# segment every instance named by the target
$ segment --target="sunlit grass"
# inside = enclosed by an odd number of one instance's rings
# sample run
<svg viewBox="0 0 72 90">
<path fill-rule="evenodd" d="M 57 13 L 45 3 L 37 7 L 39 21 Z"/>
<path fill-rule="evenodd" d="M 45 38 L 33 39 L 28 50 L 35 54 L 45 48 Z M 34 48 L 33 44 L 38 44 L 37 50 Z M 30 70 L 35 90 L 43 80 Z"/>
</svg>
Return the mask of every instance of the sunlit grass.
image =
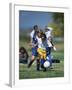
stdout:
<svg viewBox="0 0 72 90">
<path fill-rule="evenodd" d="M 45 72 L 41 71 L 43 70 L 39 71 L 36 71 L 36 67 L 34 63 L 31 68 L 28 69 L 27 66 L 28 65 L 20 64 L 20 66 L 19 75 L 20 73 L 19 77 L 20 79 L 24 79 L 35 78 L 44 78 L 57 77 L 63 77 L 64 75 L 64 65 L 63 67 L 64 64 L 62 60 L 61 63 L 55 64 L 53 64 L 53 69 L 49 70 L 48 70 Z"/>
<path fill-rule="evenodd" d="M 27 66 L 27 64 L 19 64 L 19 77 L 20 79 L 24 79 L 37 78 L 46 78 L 59 77 L 64 77 L 64 46 L 63 42 L 55 42 L 55 45 L 57 49 L 57 51 L 53 51 L 52 49 L 52 54 L 54 59 L 58 59 L 62 62 L 58 63 L 54 63 L 53 65 L 53 69 L 49 70 L 48 70 L 45 72 L 41 71 L 43 70 L 39 71 L 36 71 L 36 64 L 34 63 L 31 68 L 28 69 Z M 24 46 L 26 49 L 30 57 L 31 57 L 31 47 L 30 47 L 28 42 L 24 41 L 20 41 L 20 46 Z"/>
</svg>

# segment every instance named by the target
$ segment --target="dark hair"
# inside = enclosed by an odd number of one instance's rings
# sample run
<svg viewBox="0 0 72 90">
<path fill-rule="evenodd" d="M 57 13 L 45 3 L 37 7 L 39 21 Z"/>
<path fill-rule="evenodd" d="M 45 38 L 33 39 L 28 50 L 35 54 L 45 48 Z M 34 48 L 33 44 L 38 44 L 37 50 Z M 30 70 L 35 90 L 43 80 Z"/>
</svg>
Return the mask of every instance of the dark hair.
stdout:
<svg viewBox="0 0 72 90">
<path fill-rule="evenodd" d="M 44 37 L 45 40 L 46 38 L 45 32 L 44 34 L 43 32 L 41 37 Z"/>
<path fill-rule="evenodd" d="M 38 25 L 34 25 L 33 27 L 34 31 L 37 27 L 38 29 Z"/>
<path fill-rule="evenodd" d="M 19 51 L 20 53 L 22 49 L 23 50 L 22 54 L 25 54 L 25 52 L 28 58 L 29 56 L 25 48 L 23 46 L 21 47 L 20 47 Z"/>
</svg>

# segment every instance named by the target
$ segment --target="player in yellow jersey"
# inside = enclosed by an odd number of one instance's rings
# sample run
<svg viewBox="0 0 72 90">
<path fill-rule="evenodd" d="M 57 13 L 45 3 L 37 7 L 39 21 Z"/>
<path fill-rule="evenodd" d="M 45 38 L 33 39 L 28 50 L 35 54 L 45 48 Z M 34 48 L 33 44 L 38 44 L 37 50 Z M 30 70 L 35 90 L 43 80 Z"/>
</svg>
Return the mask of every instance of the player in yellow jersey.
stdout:
<svg viewBox="0 0 72 90">
<path fill-rule="evenodd" d="M 37 38 L 38 48 L 37 50 L 39 58 L 40 58 L 41 66 L 44 70 L 45 72 L 46 68 L 45 69 L 43 65 L 46 60 L 47 55 L 46 48 L 48 47 L 47 38 L 46 40 L 46 36 L 41 30 L 38 34 Z M 41 36 L 41 37 L 38 36 L 42 35 Z"/>
</svg>

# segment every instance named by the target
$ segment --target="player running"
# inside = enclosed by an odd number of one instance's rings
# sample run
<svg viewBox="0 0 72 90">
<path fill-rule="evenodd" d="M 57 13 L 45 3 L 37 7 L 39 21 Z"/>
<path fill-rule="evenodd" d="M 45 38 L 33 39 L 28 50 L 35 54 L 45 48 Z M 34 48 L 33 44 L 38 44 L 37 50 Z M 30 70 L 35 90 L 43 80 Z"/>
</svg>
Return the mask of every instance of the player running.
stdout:
<svg viewBox="0 0 72 90">
<path fill-rule="evenodd" d="M 28 65 L 28 69 L 30 67 L 37 56 L 38 56 L 37 49 L 38 48 L 37 41 L 36 37 L 38 32 L 38 26 L 36 24 L 33 28 L 32 32 L 30 33 L 31 41 L 32 51 L 32 55 L 30 63 Z M 37 59 L 37 69 L 38 71 L 40 66 L 39 63 L 39 59 Z"/>
<path fill-rule="evenodd" d="M 49 59 L 50 57 L 51 62 L 50 60 L 51 64 L 52 67 L 52 60 L 51 49 L 53 48 L 55 52 L 56 50 L 56 48 L 53 42 L 52 34 L 52 30 L 54 30 L 50 27 L 47 27 L 46 25 L 45 30 L 45 34 L 47 39 L 48 45 L 49 46 L 47 50 L 48 54 L 47 52 Z"/>
<path fill-rule="evenodd" d="M 49 62 L 51 66 L 51 59 L 49 55 L 49 50 L 48 52 L 49 48 L 48 41 L 46 37 L 45 32 L 44 34 L 41 30 L 38 34 L 37 38 L 38 42 L 38 49 L 37 49 L 39 57 L 40 57 L 41 68 L 45 71 L 46 71 L 46 67 L 45 69 L 44 64 L 45 61 L 49 61 Z M 40 36 L 41 36 L 41 37 L 40 38 Z"/>
</svg>

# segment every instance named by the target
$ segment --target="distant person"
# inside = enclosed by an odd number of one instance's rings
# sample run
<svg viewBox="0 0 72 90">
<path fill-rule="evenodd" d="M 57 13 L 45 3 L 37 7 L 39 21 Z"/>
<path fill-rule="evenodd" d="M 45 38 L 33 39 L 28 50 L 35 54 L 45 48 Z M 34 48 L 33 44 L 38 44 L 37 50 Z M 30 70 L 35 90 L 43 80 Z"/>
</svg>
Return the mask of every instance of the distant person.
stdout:
<svg viewBox="0 0 72 90">
<path fill-rule="evenodd" d="M 25 48 L 24 47 L 20 47 L 19 52 L 19 57 L 20 63 L 27 63 L 29 55 L 28 54 Z"/>
<path fill-rule="evenodd" d="M 36 44 L 37 42 L 36 36 L 38 32 L 38 25 L 34 25 L 32 32 L 30 34 L 31 41 L 32 49 L 32 55 L 30 63 L 28 65 L 28 69 L 30 67 L 35 59 L 35 57 L 39 56 L 38 55 L 37 51 L 38 45 Z M 39 59 L 37 59 L 37 70 L 39 70 L 40 64 L 39 63 Z"/>
</svg>

